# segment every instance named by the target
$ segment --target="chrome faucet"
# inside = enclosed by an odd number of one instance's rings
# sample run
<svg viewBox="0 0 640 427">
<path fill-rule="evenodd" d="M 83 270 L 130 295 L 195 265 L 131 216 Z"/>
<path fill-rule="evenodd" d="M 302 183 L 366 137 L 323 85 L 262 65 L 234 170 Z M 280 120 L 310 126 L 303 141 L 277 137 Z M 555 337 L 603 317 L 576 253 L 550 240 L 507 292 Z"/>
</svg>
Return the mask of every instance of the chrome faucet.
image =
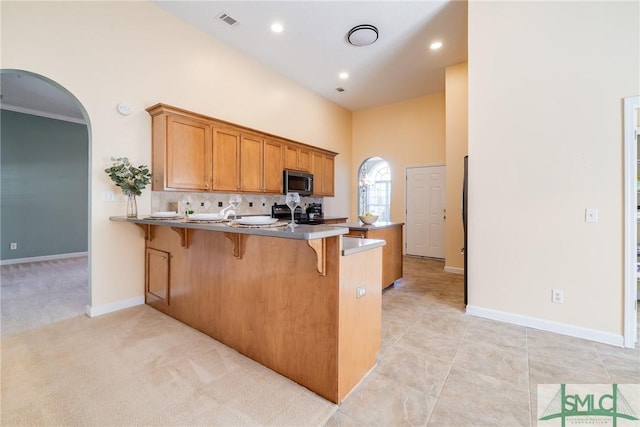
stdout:
<svg viewBox="0 0 640 427">
<path fill-rule="evenodd" d="M 235 210 L 229 209 L 233 207 L 234 206 L 230 205 L 221 210 L 219 213 L 224 219 L 228 219 L 229 214 L 230 215 L 234 215 L 235 218 Z"/>
</svg>

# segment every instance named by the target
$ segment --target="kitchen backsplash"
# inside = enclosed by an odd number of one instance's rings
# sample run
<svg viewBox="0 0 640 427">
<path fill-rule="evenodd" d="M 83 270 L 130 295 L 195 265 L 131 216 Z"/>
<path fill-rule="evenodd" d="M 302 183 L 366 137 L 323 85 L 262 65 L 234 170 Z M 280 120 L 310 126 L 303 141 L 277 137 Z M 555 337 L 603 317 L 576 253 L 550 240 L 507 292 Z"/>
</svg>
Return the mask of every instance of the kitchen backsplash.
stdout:
<svg viewBox="0 0 640 427">
<path fill-rule="evenodd" d="M 227 193 L 212 193 L 178 192 L 151 191 L 151 196 L 152 212 L 168 211 L 175 211 L 179 201 L 183 208 L 188 201 L 196 213 L 217 213 L 223 208 L 229 206 L 229 198 L 231 194 Z M 274 204 L 285 204 L 285 195 L 242 194 L 241 193 L 242 201 L 238 208 L 237 215 L 258 215 L 260 214 L 271 215 L 271 206 Z M 310 197 L 301 197 L 301 205 L 303 208 L 310 203 L 322 203 L 322 198 Z M 222 206 L 218 207 L 221 202 Z"/>
</svg>

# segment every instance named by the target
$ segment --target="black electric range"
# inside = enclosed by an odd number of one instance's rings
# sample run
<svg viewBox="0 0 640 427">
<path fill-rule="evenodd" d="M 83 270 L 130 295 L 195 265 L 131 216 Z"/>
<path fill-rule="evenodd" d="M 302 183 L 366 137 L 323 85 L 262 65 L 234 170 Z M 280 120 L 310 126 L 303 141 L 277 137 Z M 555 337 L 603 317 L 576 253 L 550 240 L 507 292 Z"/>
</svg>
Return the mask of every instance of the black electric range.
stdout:
<svg viewBox="0 0 640 427">
<path fill-rule="evenodd" d="M 312 219 L 307 213 L 302 211 L 302 207 L 298 206 L 294 211 L 294 219 L 296 223 L 312 225 L 325 224 L 322 215 L 322 208 L 320 204 L 313 204 L 317 213 L 316 213 Z M 284 221 L 291 221 L 291 209 L 285 204 L 274 204 L 272 207 L 272 217 L 280 219 Z"/>
</svg>

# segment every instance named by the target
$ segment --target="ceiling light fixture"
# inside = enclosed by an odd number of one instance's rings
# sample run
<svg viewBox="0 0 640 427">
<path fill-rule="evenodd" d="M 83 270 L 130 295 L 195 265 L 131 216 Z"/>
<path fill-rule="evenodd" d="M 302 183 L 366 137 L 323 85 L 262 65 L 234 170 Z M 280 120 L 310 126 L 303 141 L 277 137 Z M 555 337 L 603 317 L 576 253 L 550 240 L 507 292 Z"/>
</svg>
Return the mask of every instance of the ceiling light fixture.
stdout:
<svg viewBox="0 0 640 427">
<path fill-rule="evenodd" d="M 372 25 L 365 24 L 353 27 L 347 34 L 347 41 L 352 45 L 361 47 L 373 44 L 378 38 L 378 29 Z"/>
<path fill-rule="evenodd" d="M 430 45 L 430 47 L 433 51 L 434 50 L 440 49 L 442 46 L 443 45 L 442 42 L 438 41 L 434 42 Z"/>
<path fill-rule="evenodd" d="M 343 80 L 348 79 L 349 75 L 347 72 L 342 72 L 339 74 L 339 78 Z"/>
<path fill-rule="evenodd" d="M 271 24 L 271 30 L 275 33 L 281 33 L 284 29 L 283 25 L 280 23 L 276 23 L 278 22 Z"/>
</svg>

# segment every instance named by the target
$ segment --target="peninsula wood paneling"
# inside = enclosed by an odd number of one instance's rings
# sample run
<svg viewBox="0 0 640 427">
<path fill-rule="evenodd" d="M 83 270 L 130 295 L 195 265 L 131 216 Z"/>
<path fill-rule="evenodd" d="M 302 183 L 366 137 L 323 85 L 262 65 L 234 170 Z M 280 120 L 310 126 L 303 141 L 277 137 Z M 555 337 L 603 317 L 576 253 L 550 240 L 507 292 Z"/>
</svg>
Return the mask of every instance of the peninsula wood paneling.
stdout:
<svg viewBox="0 0 640 427">
<path fill-rule="evenodd" d="M 152 305 L 161 311 L 209 335 L 249 357 L 334 402 L 339 402 L 360 378 L 373 366 L 380 344 L 380 277 L 379 248 L 372 250 L 369 259 L 362 255 L 341 256 L 341 236 L 325 238 L 326 276 L 318 273 L 318 259 L 314 250 L 303 240 L 188 229 L 188 247 L 183 247 L 180 235 L 170 227 L 155 226 L 152 239 L 147 242 L 147 248 L 171 254 L 170 284 L 170 305 Z M 367 285 L 367 296 L 356 299 L 355 286 Z M 375 268 L 361 268 L 364 262 Z M 237 246 L 240 258 L 233 256 Z"/>
<path fill-rule="evenodd" d="M 341 282 L 339 299 L 340 303 L 339 342 L 339 396 L 345 396 L 363 377 L 375 364 L 381 341 L 381 322 L 382 274 L 381 269 L 375 267 L 381 265 L 383 248 L 378 248 L 341 258 Z M 365 287 L 365 296 L 356 299 L 356 291 L 358 287 Z"/>
</svg>

